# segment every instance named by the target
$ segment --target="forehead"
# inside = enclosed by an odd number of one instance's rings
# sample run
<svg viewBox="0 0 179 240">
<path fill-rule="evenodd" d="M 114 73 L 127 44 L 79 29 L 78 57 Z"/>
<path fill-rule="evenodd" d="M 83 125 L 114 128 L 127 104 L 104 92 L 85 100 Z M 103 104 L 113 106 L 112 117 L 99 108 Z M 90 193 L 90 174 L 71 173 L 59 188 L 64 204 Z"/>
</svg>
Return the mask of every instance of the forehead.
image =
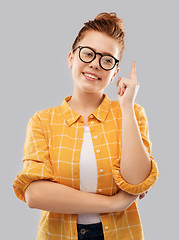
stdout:
<svg viewBox="0 0 179 240">
<path fill-rule="evenodd" d="M 83 38 L 79 43 L 80 46 L 88 46 L 99 52 L 104 54 L 107 53 L 108 53 L 114 56 L 118 56 L 119 50 L 119 45 L 117 41 L 118 40 L 113 39 L 113 38 L 108 36 L 104 33 L 103 33 L 96 31 L 87 31 L 84 36 Z"/>
</svg>

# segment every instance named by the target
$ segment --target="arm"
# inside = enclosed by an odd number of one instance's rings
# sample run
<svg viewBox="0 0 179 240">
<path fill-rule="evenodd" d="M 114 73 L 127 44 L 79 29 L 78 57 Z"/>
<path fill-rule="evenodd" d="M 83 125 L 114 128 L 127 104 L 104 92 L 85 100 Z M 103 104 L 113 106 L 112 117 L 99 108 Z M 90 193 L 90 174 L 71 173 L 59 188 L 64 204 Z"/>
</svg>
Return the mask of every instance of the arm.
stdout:
<svg viewBox="0 0 179 240">
<path fill-rule="evenodd" d="M 118 212 L 123 211 L 130 206 L 137 197 L 137 196 L 132 195 L 122 191 L 118 192 L 115 196 L 106 196 L 98 194 L 85 192 L 60 184 L 49 181 L 39 180 L 40 181 L 35 181 L 30 184 L 27 188 L 25 192 L 25 197 L 29 207 L 49 211 L 60 213 L 73 214 L 82 214 L 99 213 Z"/>
<path fill-rule="evenodd" d="M 147 153 L 147 152 L 141 138 L 140 132 L 137 121 L 135 115 L 134 108 L 131 106 L 123 109 L 122 116 L 122 146 L 121 161 L 120 168 L 121 174 L 125 181 L 129 183 L 130 184 L 134 185 L 138 184 L 142 182 L 147 178 L 150 173 L 151 169 L 151 160 Z"/>
</svg>

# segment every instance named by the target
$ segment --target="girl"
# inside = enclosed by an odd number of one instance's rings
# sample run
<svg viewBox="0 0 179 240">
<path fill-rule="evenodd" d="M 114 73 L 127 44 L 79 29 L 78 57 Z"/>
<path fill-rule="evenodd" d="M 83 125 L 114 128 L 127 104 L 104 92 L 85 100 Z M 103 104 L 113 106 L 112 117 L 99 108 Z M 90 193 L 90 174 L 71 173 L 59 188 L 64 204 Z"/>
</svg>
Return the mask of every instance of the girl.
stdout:
<svg viewBox="0 0 179 240">
<path fill-rule="evenodd" d="M 29 120 L 23 152 L 23 158 L 24 166 L 22 172 L 18 174 L 13 183 L 14 190 L 17 197 L 27 203 L 30 208 L 42 209 L 42 213 L 37 236 L 38 240 L 101 239 L 111 240 L 124 239 L 130 239 L 143 240 L 143 231 L 137 207 L 137 196 L 144 197 L 150 187 L 154 185 L 158 177 L 158 171 L 156 163 L 151 154 L 151 142 L 149 138 L 148 125 L 145 109 L 134 101 L 139 87 L 136 76 L 136 62 L 132 62 L 130 78 L 121 77 L 116 81 L 117 91 L 117 100 L 112 102 L 103 90 L 113 81 L 119 69 L 124 49 L 124 31 L 123 20 L 118 18 L 115 13 L 101 13 L 95 19 L 84 24 L 72 46 L 72 50 L 68 56 L 68 61 L 74 83 L 73 95 L 65 97 L 61 105 L 37 112 Z"/>
</svg>

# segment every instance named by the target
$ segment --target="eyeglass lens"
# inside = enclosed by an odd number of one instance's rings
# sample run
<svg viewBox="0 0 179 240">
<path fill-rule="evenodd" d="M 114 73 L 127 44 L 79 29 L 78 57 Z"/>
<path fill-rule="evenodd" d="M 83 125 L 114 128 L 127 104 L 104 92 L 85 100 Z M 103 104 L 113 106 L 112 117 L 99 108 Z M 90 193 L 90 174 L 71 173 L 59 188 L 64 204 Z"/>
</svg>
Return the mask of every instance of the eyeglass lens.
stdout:
<svg viewBox="0 0 179 240">
<path fill-rule="evenodd" d="M 82 48 L 80 52 L 80 56 L 81 60 L 87 63 L 88 63 L 94 60 L 95 56 L 95 52 L 88 48 Z M 100 61 L 102 68 L 106 69 L 107 70 L 108 70 L 114 67 L 115 63 L 115 59 L 111 56 L 110 56 L 105 55 L 101 57 Z"/>
</svg>

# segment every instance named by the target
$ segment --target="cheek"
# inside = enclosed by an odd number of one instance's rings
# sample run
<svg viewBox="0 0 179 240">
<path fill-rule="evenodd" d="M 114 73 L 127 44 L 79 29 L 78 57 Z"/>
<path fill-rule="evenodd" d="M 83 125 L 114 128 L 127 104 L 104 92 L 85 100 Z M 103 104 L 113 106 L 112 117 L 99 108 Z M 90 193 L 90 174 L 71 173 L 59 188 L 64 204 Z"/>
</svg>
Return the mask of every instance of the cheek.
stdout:
<svg viewBox="0 0 179 240">
<path fill-rule="evenodd" d="M 104 74 L 104 78 L 105 78 L 107 82 L 110 81 L 113 75 L 113 72 L 112 74 L 109 70 L 109 73 L 107 70 Z"/>
<path fill-rule="evenodd" d="M 73 64 L 72 71 L 76 74 L 80 74 L 84 68 L 84 63 L 80 62 L 82 61 L 78 62 L 80 61 L 75 61 Z"/>
<path fill-rule="evenodd" d="M 79 74 L 80 70 L 80 66 L 75 62 L 74 61 L 72 68 L 72 74 L 74 77 Z"/>
</svg>

